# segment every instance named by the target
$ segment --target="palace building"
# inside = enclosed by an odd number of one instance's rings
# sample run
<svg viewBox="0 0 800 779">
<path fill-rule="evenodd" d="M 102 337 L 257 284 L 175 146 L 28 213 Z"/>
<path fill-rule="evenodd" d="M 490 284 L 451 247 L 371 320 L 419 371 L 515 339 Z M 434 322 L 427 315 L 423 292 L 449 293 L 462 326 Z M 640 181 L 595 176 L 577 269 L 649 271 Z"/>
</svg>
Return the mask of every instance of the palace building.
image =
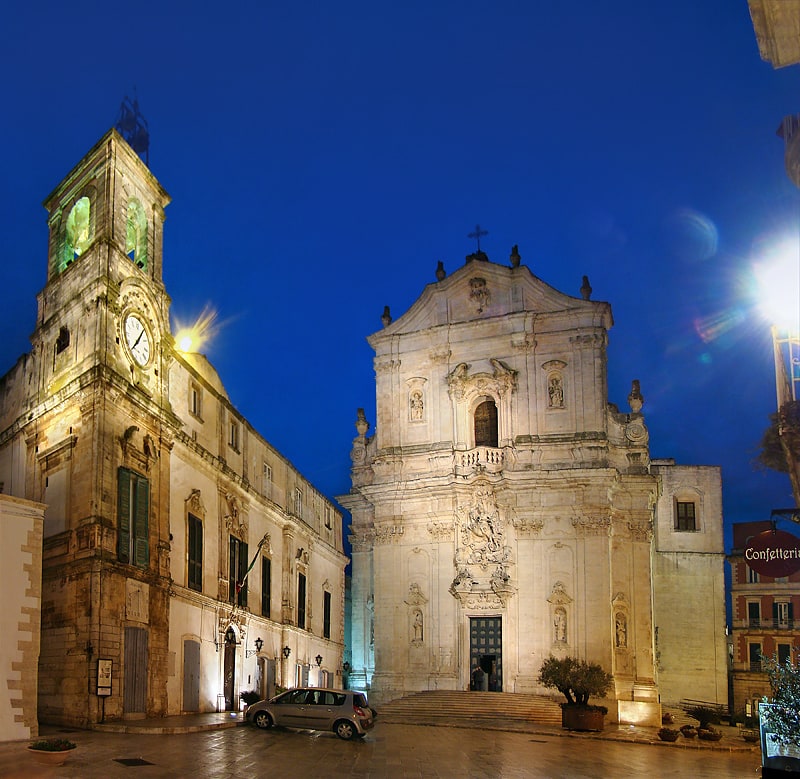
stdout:
<svg viewBox="0 0 800 779">
<path fill-rule="evenodd" d="M 574 656 L 601 664 L 614 678 L 608 701 L 615 721 L 660 724 L 660 704 L 689 698 L 724 704 L 727 700 L 723 534 L 720 469 L 651 459 L 640 382 L 633 380 L 626 411 L 608 401 L 606 348 L 613 321 L 610 304 L 593 300 L 586 276 L 578 298 L 563 294 L 536 277 L 522 262 L 515 246 L 508 265 L 495 264 L 479 249 L 451 276 L 439 267 L 436 279 L 398 320 L 385 311 L 382 330 L 368 337 L 375 354 L 377 421 L 373 436 L 363 411 L 359 411 L 352 449 L 352 489 L 337 500 L 352 512 L 352 685 L 367 688 L 375 703 L 426 689 L 469 689 L 472 670 L 481 666 L 487 690 L 545 693 L 537 678 L 547 656 Z"/>
<path fill-rule="evenodd" d="M 0 478 L 3 493 L 44 504 L 38 716 L 45 722 L 84 725 L 104 720 L 240 708 L 240 691 L 272 692 L 277 684 L 340 683 L 344 636 L 344 557 L 341 514 L 234 409 L 215 370 L 200 353 L 180 352 L 169 327 L 169 297 L 162 280 L 162 229 L 169 196 L 121 135 L 112 129 L 95 145 L 45 201 L 50 229 L 46 284 L 40 293 L 31 348 L 0 381 Z"/>
</svg>

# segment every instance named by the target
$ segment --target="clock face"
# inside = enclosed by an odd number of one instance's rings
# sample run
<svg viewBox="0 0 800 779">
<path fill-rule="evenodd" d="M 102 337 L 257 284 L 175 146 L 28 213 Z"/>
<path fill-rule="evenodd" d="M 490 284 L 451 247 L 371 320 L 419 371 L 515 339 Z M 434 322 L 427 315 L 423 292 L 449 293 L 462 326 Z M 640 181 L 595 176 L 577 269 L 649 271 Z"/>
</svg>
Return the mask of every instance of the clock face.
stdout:
<svg viewBox="0 0 800 779">
<path fill-rule="evenodd" d="M 126 318 L 124 327 L 126 343 L 134 359 L 140 366 L 144 366 L 149 360 L 150 356 L 150 342 L 148 333 L 142 321 L 136 315 L 130 315 Z"/>
</svg>

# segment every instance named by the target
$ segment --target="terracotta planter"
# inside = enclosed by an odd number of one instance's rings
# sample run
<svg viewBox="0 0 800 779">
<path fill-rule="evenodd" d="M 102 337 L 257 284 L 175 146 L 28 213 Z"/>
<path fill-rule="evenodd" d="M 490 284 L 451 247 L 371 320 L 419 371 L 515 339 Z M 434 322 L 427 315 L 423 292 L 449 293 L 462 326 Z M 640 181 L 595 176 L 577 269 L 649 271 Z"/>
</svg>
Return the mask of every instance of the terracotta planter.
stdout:
<svg viewBox="0 0 800 779">
<path fill-rule="evenodd" d="M 589 709 L 579 706 L 562 706 L 562 728 L 577 731 L 593 731 L 595 732 L 604 730 L 604 715 L 602 711 Z"/>
<path fill-rule="evenodd" d="M 658 733 L 659 738 L 663 741 L 671 742 L 675 742 L 680 735 L 680 730 L 672 729 L 664 727 L 659 730 Z"/>
<path fill-rule="evenodd" d="M 74 748 L 69 750 L 57 751 L 38 750 L 28 747 L 28 751 L 35 761 L 41 764 L 55 766 L 63 765 L 69 756 L 74 752 Z"/>
</svg>

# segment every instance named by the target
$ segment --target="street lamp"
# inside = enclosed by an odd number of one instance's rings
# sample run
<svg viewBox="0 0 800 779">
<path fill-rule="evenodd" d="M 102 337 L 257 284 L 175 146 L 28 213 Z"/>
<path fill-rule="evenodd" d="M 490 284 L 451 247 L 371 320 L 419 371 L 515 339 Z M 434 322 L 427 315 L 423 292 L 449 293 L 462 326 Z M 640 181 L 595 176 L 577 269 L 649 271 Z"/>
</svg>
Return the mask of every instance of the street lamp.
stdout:
<svg viewBox="0 0 800 779">
<path fill-rule="evenodd" d="M 318 667 L 320 667 L 323 659 L 321 655 L 319 653 L 315 658 L 316 662 Z"/>
<path fill-rule="evenodd" d="M 291 653 L 291 649 L 288 645 L 283 648 L 283 654 L 284 658 L 288 659 Z"/>
<path fill-rule="evenodd" d="M 800 390 L 800 249 L 796 239 L 776 245 L 769 260 L 755 268 L 759 305 L 763 315 L 770 322 L 773 347 L 777 398 L 777 432 L 788 469 L 796 506 L 800 506 L 800 460 L 793 441 L 792 428 L 797 415 L 796 408 Z"/>
<path fill-rule="evenodd" d="M 246 650 L 245 655 L 247 657 L 249 657 L 260 652 L 263 646 L 263 641 L 260 636 L 254 642 L 255 646 L 255 650 Z"/>
</svg>

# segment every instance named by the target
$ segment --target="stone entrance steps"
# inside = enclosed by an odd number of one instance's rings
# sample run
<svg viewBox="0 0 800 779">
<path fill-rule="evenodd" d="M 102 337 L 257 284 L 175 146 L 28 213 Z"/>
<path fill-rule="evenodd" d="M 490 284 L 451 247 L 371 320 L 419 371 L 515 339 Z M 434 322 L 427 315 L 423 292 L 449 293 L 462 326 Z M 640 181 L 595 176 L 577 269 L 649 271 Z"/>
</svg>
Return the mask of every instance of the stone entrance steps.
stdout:
<svg viewBox="0 0 800 779">
<path fill-rule="evenodd" d="M 499 720 L 505 723 L 517 722 L 561 725 L 561 709 L 557 702 L 547 697 L 521 693 L 502 693 L 437 690 L 415 693 L 378 706 L 379 721 L 410 724 L 466 724 L 473 722 Z"/>
</svg>

